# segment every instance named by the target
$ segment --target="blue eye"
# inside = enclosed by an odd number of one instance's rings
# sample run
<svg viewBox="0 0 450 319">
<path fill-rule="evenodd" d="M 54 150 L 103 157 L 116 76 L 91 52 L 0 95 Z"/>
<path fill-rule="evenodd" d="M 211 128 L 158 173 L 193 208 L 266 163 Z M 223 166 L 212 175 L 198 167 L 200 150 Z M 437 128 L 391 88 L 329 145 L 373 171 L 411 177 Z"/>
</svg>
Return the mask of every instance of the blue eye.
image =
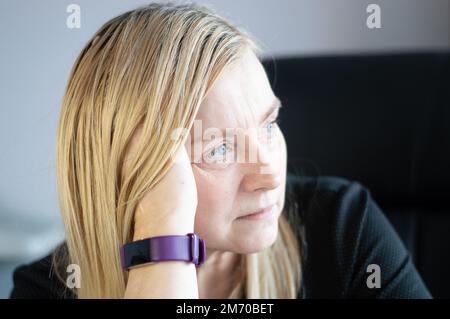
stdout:
<svg viewBox="0 0 450 319">
<path fill-rule="evenodd" d="M 220 146 L 214 148 L 206 153 L 205 156 L 208 162 L 224 162 L 228 160 L 229 160 L 228 155 L 229 152 L 230 154 L 233 150 L 227 143 L 223 143 L 219 145 Z"/>
<path fill-rule="evenodd" d="M 223 143 L 218 147 L 213 149 L 210 153 L 211 156 L 215 156 L 216 154 L 220 156 L 225 156 L 227 151 L 227 147 L 225 143 Z"/>
<path fill-rule="evenodd" d="M 279 121 L 277 118 L 276 120 L 269 122 L 266 128 L 267 128 L 267 133 L 269 137 L 270 138 L 271 138 L 273 133 L 272 131 L 275 127 L 276 124 L 280 122 Z"/>
</svg>

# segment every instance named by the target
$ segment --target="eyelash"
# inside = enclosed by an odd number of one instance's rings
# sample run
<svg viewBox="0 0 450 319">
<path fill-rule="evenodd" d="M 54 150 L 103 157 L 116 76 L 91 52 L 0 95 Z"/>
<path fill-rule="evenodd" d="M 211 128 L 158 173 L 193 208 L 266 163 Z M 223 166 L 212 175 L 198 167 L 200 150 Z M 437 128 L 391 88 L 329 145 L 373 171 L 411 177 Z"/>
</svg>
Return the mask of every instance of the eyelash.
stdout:
<svg viewBox="0 0 450 319">
<path fill-rule="evenodd" d="M 278 116 L 277 115 L 277 119 L 276 117 L 275 120 L 270 121 L 268 124 L 268 125 L 271 124 L 278 126 L 279 126 L 280 122 L 280 120 Z"/>
<path fill-rule="evenodd" d="M 220 146 L 215 147 L 207 152 L 206 155 L 207 156 L 209 156 L 213 151 L 215 152 L 220 148 L 223 146 L 225 146 L 227 150 L 226 151 L 227 153 L 229 149 L 231 149 L 231 147 L 229 147 L 227 143 L 224 142 L 219 145 Z M 227 155 L 222 155 L 225 156 Z"/>
<path fill-rule="evenodd" d="M 268 123 L 270 124 L 274 124 L 279 125 L 281 121 L 280 118 L 277 117 L 276 119 Z"/>
<path fill-rule="evenodd" d="M 205 156 L 209 156 L 213 151 L 215 155 L 216 153 L 219 149 L 220 148 L 224 146 L 226 147 L 226 153 L 224 154 L 228 154 L 228 150 L 232 149 L 231 148 L 228 144 L 228 143 L 223 142 L 218 146 L 211 149 L 208 152 L 207 151 Z M 277 127 L 280 123 L 280 120 L 278 116 L 275 119 L 267 123 L 267 125 L 271 124 L 273 125 L 277 125 Z M 227 156 L 225 155 L 220 155 L 223 156 Z M 214 156 L 213 154 L 212 156 Z"/>
</svg>

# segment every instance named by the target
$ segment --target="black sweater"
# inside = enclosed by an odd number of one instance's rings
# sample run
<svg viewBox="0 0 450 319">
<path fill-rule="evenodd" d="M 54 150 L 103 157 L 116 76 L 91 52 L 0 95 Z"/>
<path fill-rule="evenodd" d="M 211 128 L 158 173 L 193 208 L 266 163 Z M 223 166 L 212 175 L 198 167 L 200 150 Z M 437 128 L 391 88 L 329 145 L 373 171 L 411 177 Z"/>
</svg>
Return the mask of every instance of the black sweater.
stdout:
<svg viewBox="0 0 450 319">
<path fill-rule="evenodd" d="M 301 220 L 302 264 L 302 285 L 298 294 L 298 298 L 432 298 L 414 266 L 409 255 L 402 242 L 376 203 L 371 197 L 370 192 L 359 183 L 335 177 L 296 177 L 289 174 L 287 191 L 297 203 L 297 213 Z M 58 279 L 51 269 L 51 254 L 35 262 L 18 267 L 13 274 L 14 287 L 10 298 L 62 298 L 65 290 L 65 299 L 74 297 Z M 379 265 L 380 287 L 369 288 L 367 282 L 373 282 L 373 270 L 367 270 L 370 264 Z"/>
</svg>

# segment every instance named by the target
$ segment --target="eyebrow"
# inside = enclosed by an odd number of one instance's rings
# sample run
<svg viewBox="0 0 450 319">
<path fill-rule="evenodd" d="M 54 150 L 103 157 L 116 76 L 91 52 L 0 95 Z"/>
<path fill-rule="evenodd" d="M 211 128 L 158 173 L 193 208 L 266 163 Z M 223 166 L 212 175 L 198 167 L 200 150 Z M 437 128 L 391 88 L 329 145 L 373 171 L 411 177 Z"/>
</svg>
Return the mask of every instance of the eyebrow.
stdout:
<svg viewBox="0 0 450 319">
<path fill-rule="evenodd" d="M 275 110 L 280 108 L 282 107 L 282 103 L 280 99 L 276 96 L 275 96 L 269 108 L 269 109 L 264 115 L 261 121 L 261 123 L 265 121 Z M 191 145 L 192 144 L 200 139 L 198 138 L 195 139 L 191 141 Z M 225 129 L 221 129 L 223 135 L 224 134 L 225 136 Z"/>
<path fill-rule="evenodd" d="M 267 111 L 263 117 L 261 122 L 265 121 L 275 110 L 280 108 L 282 107 L 282 103 L 280 99 L 276 96 L 275 97 L 272 103 L 269 108 L 268 113 Z"/>
</svg>

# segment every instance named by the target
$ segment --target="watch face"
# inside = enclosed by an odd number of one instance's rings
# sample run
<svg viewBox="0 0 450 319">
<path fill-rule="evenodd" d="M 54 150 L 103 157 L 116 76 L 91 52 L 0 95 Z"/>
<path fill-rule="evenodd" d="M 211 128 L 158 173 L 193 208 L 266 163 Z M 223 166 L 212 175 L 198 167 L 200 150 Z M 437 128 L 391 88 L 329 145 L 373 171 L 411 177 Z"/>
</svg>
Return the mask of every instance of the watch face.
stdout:
<svg viewBox="0 0 450 319">
<path fill-rule="evenodd" d="M 122 253 L 123 263 L 124 268 L 128 268 L 150 262 L 151 260 L 151 250 L 148 238 L 130 243 L 124 246 Z"/>
</svg>

